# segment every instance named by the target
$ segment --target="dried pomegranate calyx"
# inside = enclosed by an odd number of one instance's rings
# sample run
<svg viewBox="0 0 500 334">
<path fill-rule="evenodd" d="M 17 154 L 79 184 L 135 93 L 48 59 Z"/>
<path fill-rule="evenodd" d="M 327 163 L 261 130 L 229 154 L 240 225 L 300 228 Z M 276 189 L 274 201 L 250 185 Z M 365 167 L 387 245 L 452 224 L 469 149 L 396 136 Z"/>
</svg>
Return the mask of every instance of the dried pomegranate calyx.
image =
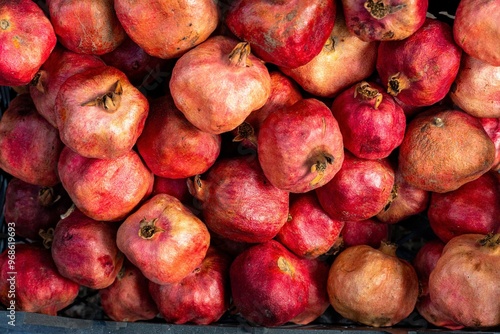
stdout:
<svg viewBox="0 0 500 334">
<path fill-rule="evenodd" d="M 45 207 L 47 207 L 51 206 L 61 199 L 61 196 L 59 195 L 56 196 L 52 187 L 43 187 L 39 190 L 38 195 L 38 200 L 41 205 Z"/>
<path fill-rule="evenodd" d="M 139 226 L 140 224 L 139 232 L 139 236 L 144 239 L 151 239 L 157 233 L 166 231 L 161 228 L 155 225 L 158 220 L 158 218 L 153 218 L 155 219 L 149 220 L 145 217 L 140 221 Z"/>
<path fill-rule="evenodd" d="M 379 249 L 382 253 L 396 257 L 396 251 L 398 247 L 398 245 L 387 241 L 382 241 L 380 245 Z"/>
<path fill-rule="evenodd" d="M 42 70 L 38 71 L 28 85 L 33 86 L 40 92 L 43 93 L 45 93 L 45 88 L 43 82 L 46 75 L 46 71 Z"/>
<path fill-rule="evenodd" d="M 378 89 L 371 87 L 369 83 L 365 81 L 363 81 L 356 85 L 356 89 L 354 91 L 354 97 L 355 99 L 358 95 L 360 96 L 364 99 L 366 100 L 370 100 L 375 99 L 374 108 L 377 109 L 382 101 L 383 97 L 383 96 L 379 91 Z"/>
<path fill-rule="evenodd" d="M 0 21 L 0 28 L 3 30 L 7 30 L 9 28 L 10 24 L 8 20 L 4 19 L 3 19 L 1 20 Z"/>
<path fill-rule="evenodd" d="M 444 122 L 442 118 L 436 117 L 434 117 L 432 123 L 433 125 L 437 127 L 441 127 L 444 126 Z"/>
<path fill-rule="evenodd" d="M 404 4 L 396 6 L 392 6 L 385 4 L 383 0 L 373 1 L 375 0 L 368 0 L 364 3 L 364 7 L 370 14 L 370 15 L 376 19 L 382 19 L 389 14 L 396 12 L 404 8 L 405 6 Z"/>
<path fill-rule="evenodd" d="M 388 82 L 388 88 L 387 92 L 393 96 L 397 96 L 401 91 L 410 87 L 410 80 L 403 74 L 399 72 L 389 77 Z"/>
<path fill-rule="evenodd" d="M 335 158 L 331 155 L 326 153 L 321 153 L 321 154 L 317 156 L 314 163 L 311 167 L 310 171 L 312 172 L 310 173 L 317 173 L 313 180 L 310 183 L 311 186 L 314 186 L 318 184 L 323 178 L 326 170 L 328 166 L 332 164 Z"/>
<path fill-rule="evenodd" d="M 483 239 L 479 240 L 479 243 L 481 246 L 494 248 L 500 246 L 500 233 L 495 233 L 497 234 L 492 233 L 488 233 Z"/>
<path fill-rule="evenodd" d="M 47 230 L 41 229 L 40 229 L 38 233 L 39 235 L 42 239 L 42 243 L 45 249 L 50 249 L 51 247 L 54 235 L 54 228 L 48 228 Z"/>
<path fill-rule="evenodd" d="M 249 57 L 251 51 L 250 44 L 247 42 L 239 42 L 231 52 L 229 55 L 229 60 L 232 65 L 234 65 L 242 67 L 248 67 L 252 66 L 252 63 Z"/>
<path fill-rule="evenodd" d="M 120 80 L 116 81 L 114 89 L 111 90 L 105 94 L 89 102 L 83 103 L 82 106 L 96 106 L 101 108 L 108 112 L 113 112 L 118 110 L 121 101 L 121 97 L 123 90 Z"/>
<path fill-rule="evenodd" d="M 237 131 L 237 135 L 233 138 L 233 142 L 240 142 L 246 139 L 254 146 L 257 147 L 257 140 L 253 126 L 249 123 L 248 122 L 244 122 L 238 126 L 236 130 Z"/>
</svg>

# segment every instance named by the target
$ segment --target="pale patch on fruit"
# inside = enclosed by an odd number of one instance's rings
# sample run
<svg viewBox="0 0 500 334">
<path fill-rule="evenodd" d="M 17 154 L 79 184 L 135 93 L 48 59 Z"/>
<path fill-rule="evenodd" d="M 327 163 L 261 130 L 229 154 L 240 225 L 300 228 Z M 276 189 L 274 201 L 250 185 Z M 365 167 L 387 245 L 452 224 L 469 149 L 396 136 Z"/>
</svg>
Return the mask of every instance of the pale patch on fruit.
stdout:
<svg viewBox="0 0 500 334">
<path fill-rule="evenodd" d="M 294 275 L 295 269 L 290 262 L 285 259 L 284 257 L 280 256 L 277 261 L 277 264 L 279 268 L 282 272 L 287 274 L 293 277 Z"/>
</svg>

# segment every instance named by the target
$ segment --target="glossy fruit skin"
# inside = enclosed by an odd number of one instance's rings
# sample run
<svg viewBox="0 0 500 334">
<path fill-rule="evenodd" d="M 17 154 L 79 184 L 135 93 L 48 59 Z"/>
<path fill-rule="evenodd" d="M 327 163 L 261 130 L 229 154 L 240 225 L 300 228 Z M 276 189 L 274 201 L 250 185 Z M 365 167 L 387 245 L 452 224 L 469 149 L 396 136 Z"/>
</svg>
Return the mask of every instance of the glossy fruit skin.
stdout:
<svg viewBox="0 0 500 334">
<path fill-rule="evenodd" d="M 255 157 L 238 156 L 218 160 L 206 174 L 201 178 L 190 179 L 188 185 L 190 193 L 198 200 L 204 221 L 211 231 L 223 237 L 234 241 L 252 243 L 264 242 L 274 238 L 281 228 L 287 222 L 289 206 L 289 193 L 274 186 L 267 180 Z"/>
<path fill-rule="evenodd" d="M 100 289 L 105 288 L 113 283 L 123 264 L 124 256 L 118 249 L 116 245 L 116 237 L 117 225 L 112 223 L 97 221 L 86 216 L 76 208 L 70 215 L 59 221 L 55 228 L 51 248 L 52 257 L 60 274 L 83 286 L 93 289 Z"/>
<path fill-rule="evenodd" d="M 147 279 L 158 284 L 166 284 L 179 282 L 192 272 L 205 258 L 210 242 L 210 236 L 207 228 L 203 222 L 197 217 L 175 197 L 165 194 L 157 194 L 145 202 L 134 212 L 128 216 L 118 229 L 117 238 L 117 246 L 125 255 L 132 264 L 139 268 Z"/>
<path fill-rule="evenodd" d="M 257 56 L 265 61 L 282 67 L 293 68 L 304 65 L 320 52 L 334 26 L 335 15 L 337 9 L 335 1 L 330 0 L 322 1 L 312 1 L 296 0 L 288 1 L 278 0 L 273 1 L 239 0 L 233 2 L 228 9 L 224 22 L 232 33 L 242 40 L 248 41 Z M 304 49 L 304 45 L 309 46 Z"/>
<path fill-rule="evenodd" d="M 5 249 L 0 256 L 0 300 L 2 304 L 9 308 L 14 308 L 18 311 L 33 312 L 56 316 L 58 311 L 70 305 L 76 298 L 78 294 L 80 285 L 60 275 L 53 261 L 49 250 L 30 244 L 15 244 L 15 246 L 10 246 L 10 249 Z M 12 260 L 12 252 L 15 252 L 15 282 L 15 286 L 11 286 L 13 264 L 8 262 Z"/>
<path fill-rule="evenodd" d="M 309 293 L 310 277 L 304 264 L 294 255 L 278 242 L 273 239 L 264 243 L 255 245 L 238 255 L 232 263 L 230 269 L 230 280 L 233 302 L 236 309 L 246 320 L 256 324 L 269 327 L 282 325 L 291 320 L 305 310 Z"/>
<path fill-rule="evenodd" d="M 192 323 L 199 325 L 207 325 L 215 322 L 220 319 L 229 307 L 230 292 L 229 287 L 229 273 L 230 259 L 228 255 L 210 246 L 203 262 L 181 281 L 177 283 L 159 285 L 152 282 L 149 283 L 149 291 L 155 302 L 158 306 L 160 314 L 169 323 L 181 324 Z"/>
<path fill-rule="evenodd" d="M 10 103 L 7 109 L 3 114 L 0 121 L 0 168 L 14 177 L 18 178 L 28 183 L 41 186 L 54 186 L 60 182 L 57 166 L 58 159 L 64 146 L 59 137 L 58 131 L 45 120 L 37 111 L 29 94 L 25 93 L 16 96 Z"/>
<path fill-rule="evenodd" d="M 301 99 L 291 106 L 278 109 L 267 117 L 260 128 L 257 140 L 257 155 L 261 166 L 268 180 L 277 188 L 294 193 L 303 193 L 320 187 L 332 179 L 341 167 L 344 157 L 344 148 L 342 136 L 337 121 L 327 106 L 316 98 Z M 323 167 L 323 172 L 319 171 Z"/>
<path fill-rule="evenodd" d="M 378 51 L 376 68 L 383 85 L 391 95 L 395 96 L 404 103 L 413 106 L 429 106 L 436 103 L 444 98 L 448 92 L 459 70 L 462 51 L 453 39 L 452 28 L 447 23 L 433 19 L 427 18 L 423 26 L 418 29 L 414 34 L 403 40 L 380 43 Z"/>
<path fill-rule="evenodd" d="M 57 39 L 53 28 L 49 20 L 45 15 L 41 8 L 35 3 L 29 0 L 2 0 L 0 8 L 0 52 L 2 56 L 0 63 L 0 86 L 20 86 L 27 85 L 34 77 L 38 70 L 47 59 L 56 45 Z"/>
<path fill-rule="evenodd" d="M 346 20 L 347 26 L 351 32 L 362 40 L 367 41 L 382 41 L 401 40 L 410 36 L 418 30 L 424 23 L 427 14 L 428 0 L 410 0 L 354 1 L 342 0 L 343 9 Z"/>
</svg>

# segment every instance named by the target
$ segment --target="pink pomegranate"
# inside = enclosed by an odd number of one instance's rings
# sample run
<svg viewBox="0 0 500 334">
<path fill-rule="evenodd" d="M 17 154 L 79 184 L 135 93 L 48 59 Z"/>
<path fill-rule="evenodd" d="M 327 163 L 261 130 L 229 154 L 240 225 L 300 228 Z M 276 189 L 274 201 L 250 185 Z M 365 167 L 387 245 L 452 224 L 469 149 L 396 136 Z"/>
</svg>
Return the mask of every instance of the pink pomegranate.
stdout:
<svg viewBox="0 0 500 334">
<path fill-rule="evenodd" d="M 165 194 L 157 194 L 144 203 L 134 212 L 128 216 L 118 229 L 117 238 L 117 246 L 125 255 L 132 264 L 139 268 L 147 279 L 158 284 L 178 283 L 187 276 L 201 264 L 206 255 L 210 241 L 210 235 L 204 223 L 198 218 L 175 197 Z"/>
<path fill-rule="evenodd" d="M 137 153 L 132 151 L 115 159 L 95 159 L 83 157 L 66 146 L 62 152 L 58 164 L 58 169 L 62 184 L 68 193 L 76 207 L 89 217 L 101 221 L 116 221 L 124 219 L 150 192 L 154 181 L 153 175 L 146 167 Z"/>
<path fill-rule="evenodd" d="M 210 230 L 221 236 L 235 241 L 251 243 L 265 242 L 275 237 L 287 220 L 289 207 L 289 193 L 274 186 L 267 180 L 256 158 L 248 158 L 244 156 L 229 158 L 219 159 L 203 178 L 198 176 L 188 181 L 188 187 L 190 192 L 199 202 L 204 221 Z"/>
<path fill-rule="evenodd" d="M 341 232 L 341 237 L 343 242 L 342 246 L 345 248 L 361 245 L 367 245 L 375 248 L 379 248 L 382 242 L 385 242 L 389 240 L 389 225 L 380 221 L 375 218 L 368 218 L 368 219 L 356 221 L 344 221 L 344 227 Z"/>
<path fill-rule="evenodd" d="M 119 250 L 116 244 L 116 233 L 118 226 L 112 223 L 97 221 L 84 215 L 82 212 L 76 209 L 68 216 L 60 220 L 55 228 L 51 246 L 52 257 L 60 274 L 83 286 L 93 289 L 101 289 L 110 286 L 114 281 L 123 264 L 124 256 Z"/>
<path fill-rule="evenodd" d="M 0 86 L 22 86 L 28 84 L 35 76 L 38 70 L 47 59 L 54 48 L 56 44 L 57 40 L 54 30 L 49 20 L 45 15 L 41 8 L 34 2 L 29 0 L 3 0 L 0 9 L 0 51 L 1 55 L 0 68 Z"/>
<path fill-rule="evenodd" d="M 155 302 L 158 306 L 161 316 L 169 323 L 181 324 L 188 323 L 193 323 L 199 325 L 207 325 L 218 321 L 229 308 L 230 291 L 229 290 L 229 273 L 230 259 L 228 255 L 210 246 L 203 262 L 181 281 L 177 283 L 167 284 L 160 285 L 152 282 L 149 283 L 149 291 Z"/>
<path fill-rule="evenodd" d="M 0 256 L 0 302 L 6 307 L 9 314 L 14 314 L 15 320 L 15 310 L 20 311 L 41 313 L 56 316 L 57 312 L 70 305 L 77 297 L 79 290 L 79 285 L 75 282 L 60 275 L 52 259 L 50 250 L 44 249 L 31 244 L 16 244 L 12 243 L 8 248 L 4 250 Z"/>
<path fill-rule="evenodd" d="M 47 122 L 37 111 L 29 94 L 25 93 L 16 96 L 10 103 L 7 109 L 3 114 L 0 121 L 0 168 L 14 177 L 18 178 L 25 182 L 35 185 L 51 187 L 60 182 L 57 166 L 60 153 L 64 146 L 59 137 L 58 131 Z"/>
<path fill-rule="evenodd" d="M 251 53 L 249 44 L 245 42 L 239 42 L 232 38 L 224 36 L 214 36 L 182 56 L 175 64 L 169 84 L 171 94 L 177 107 L 191 123 L 203 131 L 214 134 L 218 134 L 232 130 L 242 123 L 251 112 L 262 107 L 270 95 L 271 87 L 269 72 L 263 63 Z"/>
<path fill-rule="evenodd" d="M 493 165 L 491 169 L 494 171 L 500 172 L 500 118 L 479 118 L 480 121 L 484 129 L 492 140 L 494 144 L 496 150 L 495 159 Z"/>
<path fill-rule="evenodd" d="M 108 66 L 91 68 L 73 75 L 66 80 L 60 89 L 56 101 L 55 110 L 57 126 L 63 143 L 79 154 L 88 158 L 112 159 L 128 153 L 132 149 L 143 130 L 149 108 L 149 104 L 145 96 L 131 84 L 125 74 L 114 67 Z"/>
<path fill-rule="evenodd" d="M 221 148 L 221 136 L 201 131 L 188 121 L 175 105 L 170 95 L 165 95 L 150 102 L 150 110 L 143 131 L 137 141 L 137 148 L 139 153 L 148 167 L 155 175 L 165 178 L 178 179 L 190 177 L 206 172 L 213 164 L 219 155 Z"/>
<path fill-rule="evenodd" d="M 116 47 L 122 43 L 126 36 L 125 32 L 120 23 L 114 11 L 114 0 L 83 0 L 77 1 L 49 0 L 47 3 L 50 16 L 50 20 L 58 37 L 58 41 L 67 49 L 77 53 L 101 55 L 113 51 Z"/>
<path fill-rule="evenodd" d="M 311 277 L 307 266 L 297 257 L 274 239 L 260 244 L 255 245 L 238 255 L 231 265 L 230 270 L 230 283 L 234 307 L 245 319 L 255 324 L 268 327 L 282 325 L 304 312 L 308 304 L 309 290 L 311 283 Z"/>
<path fill-rule="evenodd" d="M 370 160 L 358 158 L 346 151 L 344 161 L 340 170 L 330 182 L 316 189 L 316 193 L 319 201 L 322 207 L 332 219 L 347 221 L 363 220 L 371 218 L 377 214 L 386 206 L 390 199 L 395 177 L 395 173 L 387 159 L 374 160 Z"/>
<path fill-rule="evenodd" d="M 285 1 L 281 0 L 277 1 L 239 0 L 232 2 L 226 13 L 225 22 L 230 31 L 240 39 L 249 42 L 256 55 L 264 61 L 283 67 L 294 68 L 304 65 L 321 52 L 323 46 L 334 26 L 336 10 L 336 3 L 332 0 L 321 1 L 315 0 L 306 1 L 300 0 Z"/>
<path fill-rule="evenodd" d="M 314 98 L 300 100 L 291 106 L 278 109 L 267 117 L 260 127 L 258 138 L 257 156 L 265 175 L 271 184 L 280 189 L 296 193 L 302 193 L 318 188 L 330 181 L 340 169 L 344 158 L 344 150 L 343 141 L 339 126 L 330 109 L 322 102 Z"/>
<path fill-rule="evenodd" d="M 133 266 L 129 261 L 125 260 L 122 267 L 115 280 L 110 286 L 99 290 L 99 296 L 103 310 L 109 318 L 115 321 L 128 322 L 134 322 L 144 320 L 150 320 L 156 317 L 159 311 L 152 297 L 149 292 L 148 286 L 149 282 L 137 267 Z"/>
<path fill-rule="evenodd" d="M 378 52 L 376 69 L 387 92 L 396 97 L 404 103 L 413 106 L 429 106 L 441 100 L 447 95 L 460 67 L 461 49 L 453 40 L 452 28 L 446 23 L 435 19 L 426 18 L 424 25 L 410 36 L 402 40 L 380 43 Z"/>
<path fill-rule="evenodd" d="M 364 41 L 382 41 L 401 40 L 407 38 L 417 31 L 424 23 L 426 17 L 428 5 L 428 0 L 378 0 L 352 1 L 342 0 L 343 9 L 346 19 L 347 26 L 352 33 Z"/>
<path fill-rule="evenodd" d="M 383 91 L 383 88 L 376 84 L 363 81 L 350 87 L 339 94 L 334 100 L 331 109 L 334 116 L 337 119 L 343 139 L 344 147 L 356 156 L 365 159 L 380 159 L 388 157 L 401 143 L 404 136 L 406 124 L 406 118 L 403 110 L 394 100 L 391 95 Z"/>
<path fill-rule="evenodd" d="M 338 241 L 344 222 L 330 218 L 320 205 L 315 192 L 307 192 L 309 193 L 299 194 L 291 200 L 287 223 L 281 229 L 275 238 L 298 256 L 311 259 L 316 258 L 328 252 Z"/>
</svg>

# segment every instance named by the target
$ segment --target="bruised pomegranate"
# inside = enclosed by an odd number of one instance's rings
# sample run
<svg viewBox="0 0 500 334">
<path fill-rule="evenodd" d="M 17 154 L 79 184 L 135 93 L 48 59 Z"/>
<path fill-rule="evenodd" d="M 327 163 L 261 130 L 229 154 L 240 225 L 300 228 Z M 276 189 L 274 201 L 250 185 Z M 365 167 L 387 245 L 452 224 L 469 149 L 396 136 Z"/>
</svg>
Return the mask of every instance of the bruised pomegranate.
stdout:
<svg viewBox="0 0 500 334">
<path fill-rule="evenodd" d="M 231 265 L 230 270 L 230 283 L 234 307 L 244 318 L 252 323 L 263 326 L 277 326 L 282 325 L 304 312 L 308 304 L 309 290 L 311 277 L 307 267 L 302 261 L 274 239 L 260 244 L 255 245 L 238 255 Z"/>
<path fill-rule="evenodd" d="M 30 0 L 2 0 L 0 8 L 0 51 L 1 55 L 0 66 L 0 86 L 22 86 L 28 84 L 32 80 L 39 69 L 49 56 L 56 44 L 57 40 L 54 30 L 49 20 L 45 15 L 41 8 L 34 2 Z"/>
<path fill-rule="evenodd" d="M 263 60 L 282 67 L 293 68 L 304 65 L 321 52 L 323 46 L 334 26 L 336 10 L 336 3 L 332 0 L 321 1 L 317 0 L 266 1 L 252 0 L 238 0 L 232 2 L 226 13 L 225 22 L 230 31 L 240 39 L 249 42 L 256 55 Z"/>
<path fill-rule="evenodd" d="M 84 0 L 76 1 L 54 0 L 49 0 L 47 3 L 50 16 L 50 20 L 60 43 L 69 50 L 78 53 L 101 55 L 113 51 L 116 47 L 122 43 L 126 36 L 125 32 L 116 16 L 113 5 L 114 0 Z"/>
<path fill-rule="evenodd" d="M 377 0 L 355 1 L 342 0 L 343 9 L 346 19 L 347 26 L 352 33 L 364 41 L 382 41 L 401 40 L 410 36 L 418 30 L 424 23 L 426 17 L 428 5 L 428 0 Z"/>
<path fill-rule="evenodd" d="M 361 245 L 367 245 L 375 248 L 379 248 L 382 242 L 389 240 L 389 225 L 380 221 L 374 217 L 357 221 L 344 221 L 344 227 L 341 232 L 342 241 L 342 245 L 344 248 Z"/>
<path fill-rule="evenodd" d="M 500 118 L 500 94 L 498 93 L 500 89 L 500 63 L 496 66 L 472 57 L 467 54 L 463 54 L 460 68 L 454 83 L 451 87 L 449 94 L 452 101 L 459 107 L 466 112 L 476 117 L 483 118 Z"/>
<path fill-rule="evenodd" d="M 404 139 L 399 149 L 398 167 L 405 181 L 418 188 L 429 191 L 442 193 L 454 190 L 466 183 L 476 179 L 486 172 L 492 167 L 495 157 L 495 146 L 477 118 L 455 109 L 439 108 L 433 108 L 419 114 L 411 120 L 407 127 Z"/>
<path fill-rule="evenodd" d="M 217 321 L 229 309 L 229 273 L 230 259 L 228 255 L 210 246 L 203 262 L 178 283 L 165 284 L 161 285 L 151 282 L 149 284 L 149 291 L 155 302 L 158 306 L 160 314 L 169 323 L 181 324 L 188 323 L 193 323 L 199 325 L 206 325 Z"/>
<path fill-rule="evenodd" d="M 176 283 L 181 281 L 200 265 L 205 257 L 210 243 L 210 235 L 204 223 L 198 218 L 175 197 L 165 194 L 157 194 L 141 205 L 134 213 L 130 214 L 120 226 L 117 235 L 117 245 L 132 264 L 139 268 L 147 279 L 158 284 Z"/>
<path fill-rule="evenodd" d="M 345 90 L 334 99 L 331 109 L 334 116 L 337 119 L 343 139 L 344 147 L 359 158 L 368 159 L 380 159 L 388 157 L 392 151 L 400 145 L 404 136 L 406 124 L 406 118 L 403 110 L 394 100 L 390 94 L 384 92 L 382 88 L 376 84 L 362 81 Z"/>
<path fill-rule="evenodd" d="M 265 103 L 270 94 L 271 86 L 269 72 L 263 63 L 250 53 L 250 45 L 245 42 L 239 42 L 232 38 L 224 36 L 214 36 L 182 56 L 174 66 L 169 84 L 171 94 L 177 107 L 191 123 L 203 131 L 214 134 L 218 134 L 232 130 L 242 123 L 251 112 L 262 107 Z"/>
<path fill-rule="evenodd" d="M 322 207 L 332 219 L 347 221 L 363 220 L 371 218 L 380 212 L 390 200 L 391 193 L 394 183 L 395 173 L 387 159 L 374 160 L 370 160 L 358 158 L 346 151 L 344 161 L 340 170 L 330 182 L 316 189 L 316 193 L 319 201 Z"/>
<path fill-rule="evenodd" d="M 468 54 L 474 57 L 482 60 L 494 66 L 500 66 L 500 51 L 494 41 L 500 40 L 500 2 L 496 0 L 492 1 L 478 0 L 465 0 L 459 2 L 455 15 L 453 27 L 453 32 L 456 43 Z"/>
<path fill-rule="evenodd" d="M 276 236 L 276 240 L 280 242 L 299 257 L 308 258 L 316 258 L 328 252 L 338 241 L 344 222 L 330 218 L 320 205 L 314 192 L 303 193 L 296 195 L 291 202 L 287 221 Z"/>
<path fill-rule="evenodd" d="M 62 276 L 57 270 L 51 256 L 50 250 L 44 249 L 31 244 L 15 244 L 9 242 L 8 248 L 4 250 L 0 256 L 0 301 L 7 309 L 10 315 L 14 315 L 15 322 L 15 310 L 29 312 L 34 312 L 56 316 L 58 311 L 73 303 L 79 292 L 79 285 L 75 282 Z M 8 228 L 9 233 L 12 230 Z"/>
<path fill-rule="evenodd" d="M 500 325 L 500 286 L 497 281 L 500 274 L 500 234 L 464 234 L 455 237 L 447 243 L 434 269 L 429 276 L 429 294 L 431 299 L 442 313 L 456 323 L 469 328 L 488 328 Z"/>
<path fill-rule="evenodd" d="M 37 110 L 50 124 L 57 128 L 57 124 L 55 112 L 55 105 L 57 95 L 61 86 L 68 78 L 74 74 L 85 71 L 90 68 L 105 66 L 104 62 L 96 56 L 76 53 L 68 50 L 60 46 L 56 46 L 46 62 L 44 62 L 34 79 L 32 80 L 29 91 Z"/>
<path fill-rule="evenodd" d="M 276 187 L 268 182 L 256 158 L 238 157 L 219 159 L 212 167 L 203 178 L 199 176 L 188 180 L 188 187 L 190 192 L 199 202 L 204 220 L 210 230 L 221 236 L 235 241 L 251 243 L 264 242 L 275 237 L 287 220 L 289 207 L 289 193 Z"/>
<path fill-rule="evenodd" d="M 114 8 L 117 16 L 127 35 L 150 55 L 156 57 L 164 59 L 178 58 L 188 50 L 205 41 L 216 28 L 219 22 L 219 14 L 216 1 L 210 0 L 183 0 L 179 1 L 163 0 L 156 0 L 146 3 L 129 0 L 114 0 Z"/>
<path fill-rule="evenodd" d="M 149 282 L 137 267 L 133 266 L 129 261 L 125 260 L 122 267 L 113 283 L 109 286 L 99 290 L 99 295 L 102 307 L 107 316 L 115 321 L 128 322 L 132 322 L 144 320 L 149 320 L 155 318 L 158 313 L 157 307 L 152 297 L 149 292 L 148 286 Z"/>
<path fill-rule="evenodd" d="M 124 257 L 117 247 L 116 242 L 116 237 L 117 225 L 107 222 L 97 221 L 84 215 L 80 210 L 76 209 L 66 217 L 60 220 L 55 228 L 51 245 L 52 256 L 60 274 L 83 286 L 93 289 L 100 289 L 105 288 L 112 284 L 121 268 L 123 263 Z"/>
<path fill-rule="evenodd" d="M 16 229 L 16 235 L 34 240 L 40 239 L 39 233 L 40 229 L 45 230 L 54 227 L 60 219 L 60 215 L 64 214 L 71 206 L 71 200 L 66 192 L 60 184 L 53 187 L 43 187 L 27 183 L 17 178 L 13 178 L 9 182 L 5 191 L 4 217 L 6 222 L 11 222 L 15 223 Z"/>
<path fill-rule="evenodd" d="M 291 106 L 278 109 L 269 115 L 262 124 L 259 131 L 257 152 L 259 161 L 266 177 L 276 188 L 295 193 L 303 193 L 318 188 L 330 181 L 341 167 L 344 157 L 344 148 L 339 126 L 330 109 L 322 102 L 314 98 L 301 99 Z"/>
<path fill-rule="evenodd" d="M 406 261 L 396 256 L 396 246 L 391 244 L 383 243 L 378 250 L 366 245 L 362 245 L 350 247 L 341 252 L 335 259 L 330 269 L 327 286 L 330 302 L 335 310 L 345 318 L 370 326 L 383 327 L 395 325 L 408 316 L 413 311 L 416 304 L 419 292 L 418 277 L 412 265 Z"/>
<path fill-rule="evenodd" d="M 221 147 L 221 139 L 220 135 L 211 134 L 200 130 L 190 123 L 176 107 L 170 95 L 166 95 L 150 102 L 150 110 L 143 131 L 137 141 L 137 150 L 150 170 L 157 176 L 174 179 L 185 178 L 206 172 L 213 164 L 219 155 Z"/>
<path fill-rule="evenodd" d="M 64 146 L 59 137 L 58 131 L 47 122 L 37 111 L 29 94 L 25 93 L 16 96 L 10 103 L 7 109 L 3 114 L 0 121 L 0 168 L 14 177 L 18 178 L 28 183 L 41 186 L 54 186 L 60 182 L 57 167 L 59 156 Z"/>
<path fill-rule="evenodd" d="M 117 221 L 126 217 L 151 190 L 154 179 L 153 175 L 143 163 L 138 154 L 132 151 L 115 159 L 96 159 L 86 158 L 81 156 L 66 146 L 62 152 L 58 164 L 58 169 L 62 183 L 76 207 L 89 217 L 101 221 Z"/>
<path fill-rule="evenodd" d="M 428 213 L 429 222 L 432 229 L 437 236 L 446 243 L 457 235 L 470 233 L 483 234 L 493 233 L 500 229 L 500 187 L 498 182 L 492 173 L 486 173 L 475 180 L 471 181 L 452 191 L 444 193 L 432 193 Z"/>
<path fill-rule="evenodd" d="M 366 42 L 351 33 L 347 28 L 342 11 L 337 11 L 334 28 L 319 54 L 306 64 L 293 69 L 281 68 L 281 71 L 292 78 L 306 91 L 316 96 L 327 97 L 333 97 L 348 87 L 370 76 L 375 70 L 378 43 L 370 41 Z"/>
<path fill-rule="evenodd" d="M 480 118 L 480 122 L 490 138 L 491 138 L 494 144 L 496 150 L 495 159 L 493 165 L 491 169 L 494 171 L 500 172 L 500 118 Z"/>
<path fill-rule="evenodd" d="M 452 28 L 446 23 L 435 19 L 427 18 L 423 26 L 410 36 L 404 40 L 380 43 L 378 50 L 376 69 L 387 92 L 396 97 L 405 104 L 413 106 L 429 106 L 443 99 L 447 94 L 459 70 L 462 51 L 453 39 Z"/>
<path fill-rule="evenodd" d="M 127 153 L 132 149 L 143 130 L 149 107 L 146 97 L 136 88 L 129 81 L 125 74 L 114 67 L 108 66 L 91 68 L 73 75 L 62 84 L 56 99 L 55 111 L 57 126 L 63 143 L 79 154 L 88 158 L 111 159 L 116 158 Z"/>
</svg>

